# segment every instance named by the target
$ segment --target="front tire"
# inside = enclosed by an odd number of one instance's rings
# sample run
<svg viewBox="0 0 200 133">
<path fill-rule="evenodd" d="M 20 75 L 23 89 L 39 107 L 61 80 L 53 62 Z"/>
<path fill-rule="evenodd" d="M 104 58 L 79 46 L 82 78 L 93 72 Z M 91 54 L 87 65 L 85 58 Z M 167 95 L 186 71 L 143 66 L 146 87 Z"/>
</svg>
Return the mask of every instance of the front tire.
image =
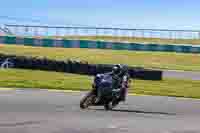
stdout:
<svg viewBox="0 0 200 133">
<path fill-rule="evenodd" d="M 92 92 L 89 92 L 80 102 L 80 107 L 81 109 L 85 109 L 92 105 L 94 101 L 95 95 L 92 94 Z"/>
</svg>

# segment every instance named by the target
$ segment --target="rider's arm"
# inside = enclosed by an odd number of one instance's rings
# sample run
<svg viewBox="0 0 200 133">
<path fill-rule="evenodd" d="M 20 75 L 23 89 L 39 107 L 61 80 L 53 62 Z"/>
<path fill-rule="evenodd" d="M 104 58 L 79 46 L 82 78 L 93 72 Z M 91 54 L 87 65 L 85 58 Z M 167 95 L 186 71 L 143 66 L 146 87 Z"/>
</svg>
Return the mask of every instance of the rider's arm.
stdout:
<svg viewBox="0 0 200 133">
<path fill-rule="evenodd" d="M 128 75 L 124 75 L 122 81 L 122 87 L 125 88 L 129 88 L 129 82 L 130 84 L 129 76 Z"/>
</svg>

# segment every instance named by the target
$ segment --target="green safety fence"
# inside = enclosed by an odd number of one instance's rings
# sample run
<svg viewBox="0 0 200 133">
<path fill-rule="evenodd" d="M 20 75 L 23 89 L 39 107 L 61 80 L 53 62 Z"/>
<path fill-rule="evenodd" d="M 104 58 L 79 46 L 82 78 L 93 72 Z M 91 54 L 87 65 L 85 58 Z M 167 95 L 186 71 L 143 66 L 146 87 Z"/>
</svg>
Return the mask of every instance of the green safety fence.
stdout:
<svg viewBox="0 0 200 133">
<path fill-rule="evenodd" d="M 88 48 L 105 49 L 122 50 L 126 50 L 145 51 L 153 51 L 172 52 L 191 53 L 200 53 L 200 45 L 196 45 L 174 44 L 147 44 L 131 43 L 115 42 L 101 41 L 81 40 L 68 40 L 62 39 L 64 40 L 49 39 L 47 38 L 43 39 L 23 37 L 7 36 L 0 36 L 0 43 L 5 44 L 18 44 L 22 43 L 22 45 L 33 46 L 53 47 L 75 48 Z"/>
</svg>

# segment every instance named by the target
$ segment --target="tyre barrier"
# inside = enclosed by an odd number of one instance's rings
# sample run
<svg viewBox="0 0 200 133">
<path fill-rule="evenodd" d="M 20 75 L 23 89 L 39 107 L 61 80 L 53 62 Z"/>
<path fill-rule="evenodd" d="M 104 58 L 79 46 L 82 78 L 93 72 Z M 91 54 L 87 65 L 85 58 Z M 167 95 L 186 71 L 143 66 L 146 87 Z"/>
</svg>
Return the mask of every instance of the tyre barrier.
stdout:
<svg viewBox="0 0 200 133">
<path fill-rule="evenodd" d="M 12 63 L 12 67 L 15 68 L 27 69 L 38 70 L 44 70 L 49 71 L 62 72 L 78 74 L 89 75 L 96 75 L 97 73 L 101 73 L 110 72 L 112 69 L 113 65 L 105 64 L 89 64 L 86 62 L 84 62 L 73 60 L 68 59 L 70 60 L 63 61 L 53 60 L 45 58 L 29 57 L 22 56 L 10 55 L 0 54 L 0 62 L 5 60 L 8 59 L 9 59 L 10 63 Z M 131 78 L 141 79 L 146 80 L 162 80 L 162 71 L 157 70 L 153 70 L 147 69 L 142 68 L 128 67 L 128 70 Z"/>
</svg>

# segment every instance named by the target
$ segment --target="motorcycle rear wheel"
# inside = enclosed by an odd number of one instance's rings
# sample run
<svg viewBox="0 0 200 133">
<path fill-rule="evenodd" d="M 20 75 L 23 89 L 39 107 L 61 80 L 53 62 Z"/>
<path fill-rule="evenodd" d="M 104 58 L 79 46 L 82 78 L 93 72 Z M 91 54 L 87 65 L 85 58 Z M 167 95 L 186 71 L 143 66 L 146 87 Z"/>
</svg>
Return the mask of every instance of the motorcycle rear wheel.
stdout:
<svg viewBox="0 0 200 133">
<path fill-rule="evenodd" d="M 104 107 L 105 110 L 111 110 L 116 107 L 119 103 L 119 101 L 118 100 L 114 100 L 110 102 L 105 104 Z"/>
<path fill-rule="evenodd" d="M 108 111 L 113 109 L 112 102 L 108 102 L 110 103 L 106 103 L 104 106 L 104 109 Z"/>
</svg>

